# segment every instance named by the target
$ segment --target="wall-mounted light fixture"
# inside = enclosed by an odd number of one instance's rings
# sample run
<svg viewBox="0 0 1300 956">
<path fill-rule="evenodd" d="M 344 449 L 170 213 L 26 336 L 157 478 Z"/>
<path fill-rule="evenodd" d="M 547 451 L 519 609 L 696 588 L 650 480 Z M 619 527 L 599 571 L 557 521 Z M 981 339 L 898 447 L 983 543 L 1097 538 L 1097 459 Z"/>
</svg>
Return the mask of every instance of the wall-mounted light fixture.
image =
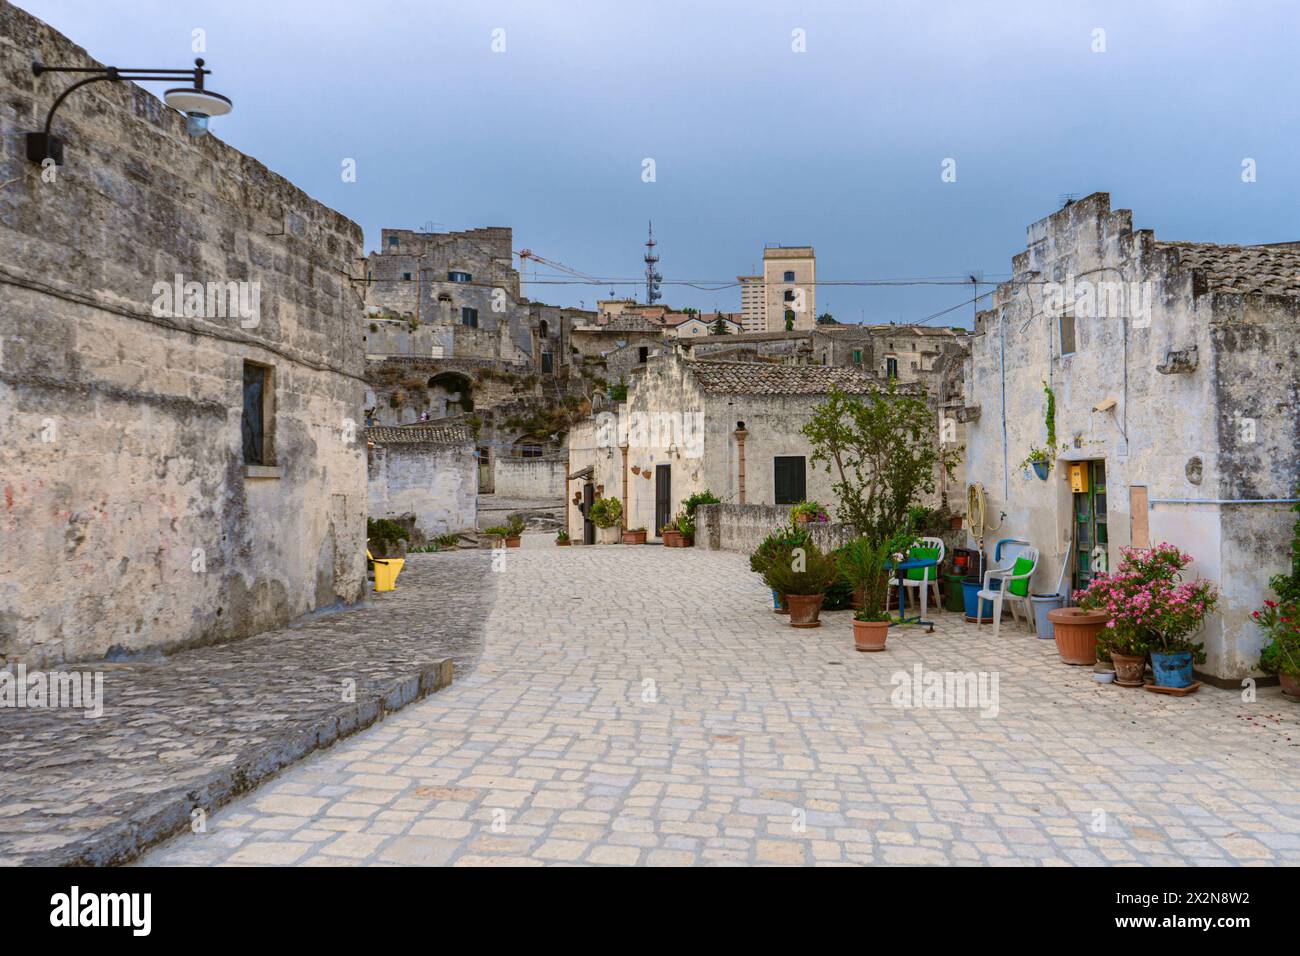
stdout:
<svg viewBox="0 0 1300 956">
<path fill-rule="evenodd" d="M 204 88 L 204 77 L 212 72 L 204 68 L 204 59 L 198 58 L 193 69 L 134 69 L 111 67 L 48 67 L 36 61 L 31 65 L 35 76 L 51 73 L 88 74 L 85 78 L 74 83 L 56 98 L 47 115 L 43 131 L 26 133 L 27 157 L 31 162 L 42 163 L 49 158 L 57 165 L 63 164 L 63 141 L 51 133 L 53 116 L 65 99 L 79 88 L 98 81 L 123 81 L 146 82 L 192 78 L 192 86 L 167 89 L 164 94 L 164 103 L 187 116 L 187 132 L 196 138 L 206 135 L 209 117 L 228 114 L 234 108 L 231 99 Z"/>
</svg>

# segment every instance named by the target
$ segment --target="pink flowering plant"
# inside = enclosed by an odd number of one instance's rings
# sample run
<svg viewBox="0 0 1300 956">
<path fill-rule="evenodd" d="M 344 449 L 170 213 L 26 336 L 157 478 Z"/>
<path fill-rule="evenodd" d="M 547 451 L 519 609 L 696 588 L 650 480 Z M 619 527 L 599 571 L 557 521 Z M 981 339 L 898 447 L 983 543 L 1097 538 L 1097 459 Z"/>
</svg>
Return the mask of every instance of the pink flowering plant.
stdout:
<svg viewBox="0 0 1300 956">
<path fill-rule="evenodd" d="M 1150 549 L 1123 548 L 1120 568 L 1115 573 L 1097 573 L 1086 589 L 1075 592 L 1074 597 L 1081 608 L 1107 613 L 1111 618 L 1098 639 L 1099 651 L 1141 657 L 1150 651 L 1160 653 L 1191 652 L 1196 663 L 1204 663 L 1205 652 L 1193 638 L 1217 603 L 1218 593 L 1213 584 L 1202 579 L 1183 580 L 1182 572 L 1193 561 L 1192 556 L 1167 543 L 1161 543 Z"/>
</svg>

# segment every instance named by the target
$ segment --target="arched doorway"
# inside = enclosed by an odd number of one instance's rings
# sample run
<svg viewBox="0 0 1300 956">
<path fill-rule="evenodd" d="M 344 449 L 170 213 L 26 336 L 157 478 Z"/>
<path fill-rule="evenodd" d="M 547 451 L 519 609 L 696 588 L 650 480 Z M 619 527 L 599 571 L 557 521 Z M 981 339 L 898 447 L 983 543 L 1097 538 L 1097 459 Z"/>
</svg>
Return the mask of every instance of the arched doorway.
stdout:
<svg viewBox="0 0 1300 956">
<path fill-rule="evenodd" d="M 443 372 L 429 378 L 427 385 L 430 418 L 441 418 L 469 413 L 473 410 L 472 381 L 465 375 L 455 372 Z"/>
</svg>

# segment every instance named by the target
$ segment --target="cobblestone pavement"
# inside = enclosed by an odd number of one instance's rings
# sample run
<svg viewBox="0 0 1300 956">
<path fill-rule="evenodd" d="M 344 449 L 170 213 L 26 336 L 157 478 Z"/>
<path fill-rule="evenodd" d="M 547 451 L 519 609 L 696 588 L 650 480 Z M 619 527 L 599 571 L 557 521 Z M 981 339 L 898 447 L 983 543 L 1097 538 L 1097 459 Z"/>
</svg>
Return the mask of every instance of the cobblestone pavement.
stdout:
<svg viewBox="0 0 1300 956">
<path fill-rule="evenodd" d="M 472 676 L 297 766 L 216 814 L 205 834 L 184 834 L 143 858 L 146 864 L 907 864 L 1294 864 L 1300 861 L 1300 794 L 1295 787 L 1300 707 L 1268 687 L 1249 705 L 1236 692 L 1207 687 L 1185 699 L 1095 684 L 1088 669 L 1060 664 L 1052 646 L 1008 625 L 999 638 L 940 611 L 936 632 L 894 628 L 885 654 L 853 651 L 848 612 L 827 613 L 819 630 L 788 628 L 740 554 L 614 546 L 508 551 L 488 623 L 486 650 Z M 893 706 L 894 674 L 912 674 L 953 670 L 998 674 L 997 710 Z"/>
<path fill-rule="evenodd" d="M 315 748 L 347 734 L 437 686 L 446 676 L 437 661 L 451 657 L 457 679 L 468 672 L 479 654 L 490 587 L 490 554 L 471 551 L 410 556 L 395 592 L 373 595 L 367 608 L 319 616 L 297 626 L 229 644 L 128 663 L 69 665 L 67 669 L 103 671 L 104 714 L 87 720 L 81 710 L 0 710 L 0 864 L 104 863 L 128 858 L 150 843 L 190 824 L 193 807 L 213 807 Z M 355 696 L 345 702 L 345 681 L 355 681 Z"/>
</svg>

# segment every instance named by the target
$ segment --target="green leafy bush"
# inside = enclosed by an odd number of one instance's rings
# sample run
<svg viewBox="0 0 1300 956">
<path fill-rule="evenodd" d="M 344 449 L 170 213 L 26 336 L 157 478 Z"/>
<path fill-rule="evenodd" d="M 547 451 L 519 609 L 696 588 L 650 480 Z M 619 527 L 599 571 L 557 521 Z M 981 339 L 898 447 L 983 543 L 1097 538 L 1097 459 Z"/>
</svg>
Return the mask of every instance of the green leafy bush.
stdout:
<svg viewBox="0 0 1300 956">
<path fill-rule="evenodd" d="M 620 522 L 623 512 L 621 501 L 616 498 L 596 498 L 589 508 L 589 517 L 596 526 L 603 529 L 611 528 Z"/>
<path fill-rule="evenodd" d="M 810 543 L 806 547 L 792 548 L 786 560 L 772 560 L 763 576 L 768 587 L 783 595 L 813 595 L 824 594 L 838 579 L 839 571 L 834 559 Z"/>
<path fill-rule="evenodd" d="M 702 492 L 695 493 L 683 499 L 681 503 L 687 516 L 694 518 L 696 509 L 699 505 L 706 504 L 717 504 L 722 502 L 713 493 L 707 489 Z"/>
</svg>

